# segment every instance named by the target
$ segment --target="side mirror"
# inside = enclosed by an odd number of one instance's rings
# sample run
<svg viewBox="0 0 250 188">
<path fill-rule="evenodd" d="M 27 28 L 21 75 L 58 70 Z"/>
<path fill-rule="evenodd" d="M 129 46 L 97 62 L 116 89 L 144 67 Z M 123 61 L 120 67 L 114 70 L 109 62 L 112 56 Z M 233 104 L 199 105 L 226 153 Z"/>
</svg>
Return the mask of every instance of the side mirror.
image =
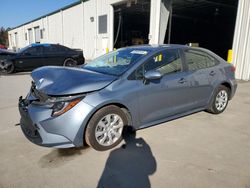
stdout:
<svg viewBox="0 0 250 188">
<path fill-rule="evenodd" d="M 162 76 L 160 72 L 156 70 L 151 70 L 147 72 L 146 72 L 144 76 L 145 79 L 148 80 L 156 80 L 161 78 Z"/>
</svg>

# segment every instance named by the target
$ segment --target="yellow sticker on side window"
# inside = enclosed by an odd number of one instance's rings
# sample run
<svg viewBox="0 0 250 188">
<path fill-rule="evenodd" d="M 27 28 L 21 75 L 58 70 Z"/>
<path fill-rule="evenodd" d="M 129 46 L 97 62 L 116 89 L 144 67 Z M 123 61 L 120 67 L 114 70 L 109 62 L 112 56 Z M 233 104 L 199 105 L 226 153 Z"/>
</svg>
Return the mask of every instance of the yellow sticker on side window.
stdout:
<svg viewBox="0 0 250 188">
<path fill-rule="evenodd" d="M 162 59 L 162 54 L 160 54 L 154 58 L 154 61 L 157 62 L 161 62 L 163 58 Z"/>
<path fill-rule="evenodd" d="M 162 54 L 160 54 L 159 57 L 159 61 L 162 61 Z"/>
</svg>

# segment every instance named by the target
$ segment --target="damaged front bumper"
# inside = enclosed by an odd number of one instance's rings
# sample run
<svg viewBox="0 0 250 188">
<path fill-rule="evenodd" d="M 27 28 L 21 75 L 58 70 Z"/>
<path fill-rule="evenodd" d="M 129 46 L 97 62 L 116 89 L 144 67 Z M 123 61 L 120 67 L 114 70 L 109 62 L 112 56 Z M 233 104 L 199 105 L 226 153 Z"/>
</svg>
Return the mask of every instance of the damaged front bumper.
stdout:
<svg viewBox="0 0 250 188">
<path fill-rule="evenodd" d="M 33 104 L 28 98 L 24 99 L 21 96 L 19 99 L 19 111 L 21 116 L 20 125 L 23 132 L 27 139 L 33 143 L 41 146 L 50 147 L 62 148 L 77 147 L 83 146 L 83 137 L 86 124 L 91 112 L 93 109 L 93 107 L 81 101 L 73 108 L 64 114 L 60 116 L 56 117 L 51 117 L 52 109 L 46 106 L 38 105 Z"/>
</svg>

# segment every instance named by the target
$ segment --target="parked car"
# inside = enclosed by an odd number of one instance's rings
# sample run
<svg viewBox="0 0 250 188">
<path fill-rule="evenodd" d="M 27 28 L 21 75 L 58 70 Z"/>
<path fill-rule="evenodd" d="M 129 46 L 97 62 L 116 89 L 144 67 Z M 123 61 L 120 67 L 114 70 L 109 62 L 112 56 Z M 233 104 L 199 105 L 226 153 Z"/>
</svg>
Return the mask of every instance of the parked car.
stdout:
<svg viewBox="0 0 250 188">
<path fill-rule="evenodd" d="M 5 60 L 10 57 L 14 55 L 15 53 L 11 51 L 4 49 L 0 49 L 0 71 L 2 67 L 2 65 L 3 65 Z"/>
<path fill-rule="evenodd" d="M 67 47 L 57 44 L 32 44 L 28 46 L 24 48 L 23 48 L 16 53 L 12 53 L 9 57 L 1 61 L 0 68 L 3 70 L 1 71 L 9 74 L 14 72 L 15 71 L 29 71 L 39 67 L 50 65 L 63 66 L 75 66 L 79 65 L 84 64 L 85 59 L 84 58 L 82 50 L 79 50 L 71 49 Z"/>
<path fill-rule="evenodd" d="M 0 45 L 0 49 L 7 49 L 7 47 L 5 45 L 1 44 Z"/>
<path fill-rule="evenodd" d="M 122 139 L 122 133 L 125 126 L 131 126 L 136 130 L 164 122 L 196 112 L 206 110 L 214 114 L 222 113 L 226 108 L 229 100 L 234 96 L 237 85 L 234 75 L 235 68 L 217 55 L 206 49 L 177 45 L 168 45 L 152 46 L 142 46 L 123 48 L 100 57 L 80 68 L 54 67 L 45 67 L 37 69 L 31 73 L 33 80 L 30 92 L 24 100 L 21 96 L 18 103 L 21 116 L 20 124 L 24 134 L 31 142 L 43 146 L 62 148 L 83 146 L 85 142 L 97 150 L 103 151 L 115 147 Z"/>
</svg>

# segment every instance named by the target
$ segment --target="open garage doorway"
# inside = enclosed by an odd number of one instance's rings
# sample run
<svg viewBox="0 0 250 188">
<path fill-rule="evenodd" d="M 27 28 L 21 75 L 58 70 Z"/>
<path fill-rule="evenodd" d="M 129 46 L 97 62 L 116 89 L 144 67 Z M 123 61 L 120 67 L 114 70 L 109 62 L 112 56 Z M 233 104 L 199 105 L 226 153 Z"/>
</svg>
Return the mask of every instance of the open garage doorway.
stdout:
<svg viewBox="0 0 250 188">
<path fill-rule="evenodd" d="M 168 31 L 165 38 L 165 43 L 169 41 L 168 37 L 170 36 L 170 42 L 173 43 L 179 44 L 198 43 L 200 47 L 207 48 L 221 56 L 222 58 L 226 59 L 228 49 L 231 49 L 232 47 L 236 17 L 237 12 L 238 0 L 172 0 L 172 15 L 171 26 L 167 29 L 171 28 L 171 36 Z"/>
<path fill-rule="evenodd" d="M 119 48 L 127 46 L 143 44 L 148 44 L 149 25 L 150 21 L 150 0 L 131 0 L 124 3 L 116 5 L 114 5 L 114 48 Z"/>
</svg>

